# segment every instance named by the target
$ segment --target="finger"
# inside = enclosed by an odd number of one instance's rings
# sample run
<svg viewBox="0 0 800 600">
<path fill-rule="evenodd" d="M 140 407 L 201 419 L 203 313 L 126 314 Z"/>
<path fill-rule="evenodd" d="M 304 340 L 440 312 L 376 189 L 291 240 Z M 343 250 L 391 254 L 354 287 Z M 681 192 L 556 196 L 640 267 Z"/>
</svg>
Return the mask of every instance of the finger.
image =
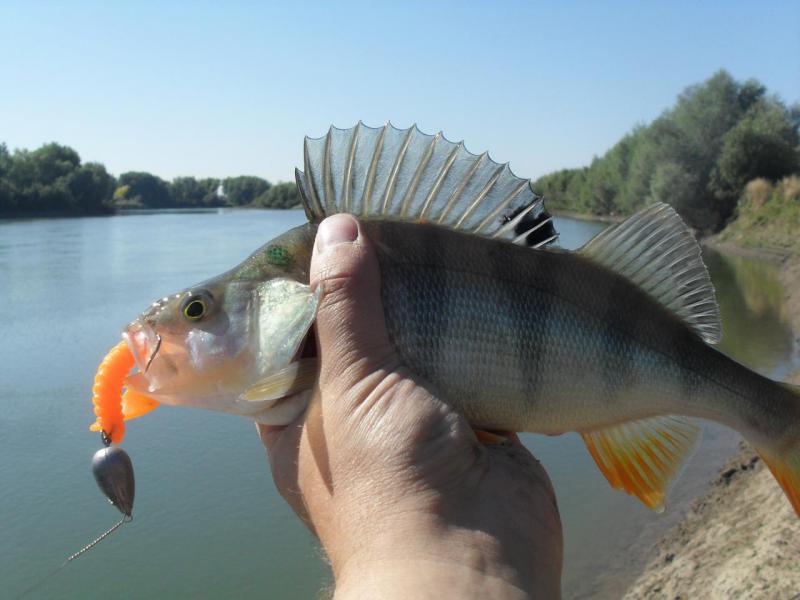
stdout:
<svg viewBox="0 0 800 600">
<path fill-rule="evenodd" d="M 282 433 L 284 432 L 287 426 L 283 426 L 265 425 L 256 423 L 256 427 L 260 438 L 268 453 L 271 453 L 273 449 L 278 442 Z"/>
<path fill-rule="evenodd" d="M 279 427 L 259 424 L 255 425 L 266 449 L 274 482 L 279 492 L 300 518 L 313 530 L 309 523 L 307 510 L 299 482 L 300 448 L 303 431 L 303 425 L 301 420 L 287 426 Z"/>
<path fill-rule="evenodd" d="M 316 330 L 321 362 L 320 385 L 323 389 L 332 384 L 334 391 L 344 392 L 390 361 L 394 354 L 386 330 L 380 292 L 380 275 L 378 262 L 371 245 L 359 224 L 351 215 L 338 214 L 324 220 L 319 226 L 311 263 L 311 287 L 322 286 L 322 297 L 317 313 Z"/>
</svg>

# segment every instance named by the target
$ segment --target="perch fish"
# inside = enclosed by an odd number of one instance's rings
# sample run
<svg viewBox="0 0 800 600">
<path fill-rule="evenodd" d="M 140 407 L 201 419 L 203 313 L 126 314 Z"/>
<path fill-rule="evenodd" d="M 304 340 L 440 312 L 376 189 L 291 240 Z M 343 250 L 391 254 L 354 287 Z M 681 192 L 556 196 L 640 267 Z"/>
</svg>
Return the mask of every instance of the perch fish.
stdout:
<svg viewBox="0 0 800 600">
<path fill-rule="evenodd" d="M 558 249 L 552 219 L 529 183 L 485 154 L 475 155 L 444 137 L 391 126 L 369 128 L 360 123 L 351 129 L 331 128 L 325 137 L 305 140 L 304 171 L 295 174 L 308 222 L 275 238 L 230 271 L 155 302 L 122 333 L 139 369 L 125 381 L 129 389 L 163 403 L 199 407 L 238 414 L 264 424 L 288 424 L 304 410 L 317 378 L 317 359 L 303 350 L 314 321 L 320 295 L 309 287 L 309 263 L 319 221 L 341 211 L 357 216 L 376 250 L 381 270 L 383 307 L 390 339 L 407 368 L 433 385 L 442 399 L 463 413 L 476 429 L 557 433 L 579 431 L 596 463 L 612 486 L 634 495 L 653 510 L 662 508 L 667 489 L 701 434 L 692 417 L 713 420 L 739 431 L 759 452 L 800 515 L 800 390 L 749 370 L 712 347 L 721 339 L 721 325 L 713 288 L 693 235 L 669 205 L 655 204 L 601 233 L 574 253 Z"/>
</svg>

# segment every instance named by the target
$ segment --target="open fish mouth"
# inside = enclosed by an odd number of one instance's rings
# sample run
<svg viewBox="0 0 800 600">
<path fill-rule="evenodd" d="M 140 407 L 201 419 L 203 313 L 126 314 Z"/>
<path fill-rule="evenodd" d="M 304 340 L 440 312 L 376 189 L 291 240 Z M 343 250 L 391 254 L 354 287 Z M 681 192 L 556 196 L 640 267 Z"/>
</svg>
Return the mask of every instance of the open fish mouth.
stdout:
<svg viewBox="0 0 800 600">
<path fill-rule="evenodd" d="M 133 355 L 137 367 L 141 373 L 146 373 L 157 354 L 161 346 L 161 338 L 152 326 L 140 319 L 138 319 L 129 325 L 122 335 Z"/>
</svg>

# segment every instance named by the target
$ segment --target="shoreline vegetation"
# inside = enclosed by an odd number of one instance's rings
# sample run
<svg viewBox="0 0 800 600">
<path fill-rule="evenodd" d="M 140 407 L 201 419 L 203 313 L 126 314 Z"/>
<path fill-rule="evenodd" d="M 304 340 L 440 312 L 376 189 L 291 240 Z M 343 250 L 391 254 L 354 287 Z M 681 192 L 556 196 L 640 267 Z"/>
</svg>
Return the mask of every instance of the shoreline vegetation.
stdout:
<svg viewBox="0 0 800 600">
<path fill-rule="evenodd" d="M 736 219 L 740 202 L 746 193 L 765 202 L 767 188 L 792 175 L 800 175 L 800 104 L 788 106 L 756 80 L 737 82 L 726 71 L 719 71 L 706 81 L 686 88 L 678 97 L 674 105 L 649 124 L 638 124 L 602 156 L 596 156 L 588 167 L 561 170 L 541 177 L 534 182 L 533 188 L 544 197 L 549 210 L 603 217 L 626 217 L 655 201 L 671 204 L 690 226 L 705 236 L 720 232 Z M 778 212 L 760 218 L 778 217 Z"/>
<path fill-rule="evenodd" d="M 656 201 L 671 204 L 690 226 L 704 236 L 718 234 L 737 218 L 744 197 L 761 198 L 767 186 L 777 186 L 787 177 L 800 175 L 800 103 L 789 106 L 754 79 L 739 82 L 723 69 L 704 82 L 685 88 L 674 105 L 649 124 L 638 124 L 602 156 L 596 156 L 588 167 L 561 170 L 541 177 L 532 184 L 535 191 L 544 196 L 547 208 L 557 215 L 615 222 Z M 273 183 L 256 176 L 217 178 L 177 177 L 170 182 L 148 172 L 130 171 L 114 177 L 99 163 L 82 163 L 78 152 L 67 146 L 52 142 L 32 151 L 17 149 L 12 152 L 0 142 L 0 217 L 113 214 L 118 209 L 204 208 L 231 207 L 293 208 L 300 203 L 294 182 Z M 778 212 L 762 211 L 758 219 L 781 218 Z"/>
<path fill-rule="evenodd" d="M 148 210 L 175 209 L 240 208 L 246 207 L 283 209 L 296 207 L 300 204 L 295 182 L 280 182 L 275 184 L 256 176 L 243 176 L 220 178 L 177 177 L 169 181 L 147 172 L 126 172 L 115 178 L 99 163 L 82 163 L 78 152 L 67 146 L 52 142 L 32 151 L 21 149 L 10 152 L 4 143 L 0 143 L 0 218 L 65 217 L 103 215 L 115 214 L 119 211 L 135 209 Z"/>
</svg>

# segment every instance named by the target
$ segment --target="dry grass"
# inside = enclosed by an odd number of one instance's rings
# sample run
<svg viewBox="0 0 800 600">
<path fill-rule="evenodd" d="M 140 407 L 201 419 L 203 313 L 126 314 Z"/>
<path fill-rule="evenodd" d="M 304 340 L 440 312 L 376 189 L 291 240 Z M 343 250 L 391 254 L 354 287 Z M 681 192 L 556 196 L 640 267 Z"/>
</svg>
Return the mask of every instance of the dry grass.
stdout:
<svg viewBox="0 0 800 600">
<path fill-rule="evenodd" d="M 737 217 L 719 236 L 719 241 L 737 244 L 748 247 L 755 247 L 780 250 L 790 253 L 800 255 L 800 176 L 792 175 L 775 184 L 763 179 L 756 179 L 747 184 L 737 209 Z"/>
</svg>

